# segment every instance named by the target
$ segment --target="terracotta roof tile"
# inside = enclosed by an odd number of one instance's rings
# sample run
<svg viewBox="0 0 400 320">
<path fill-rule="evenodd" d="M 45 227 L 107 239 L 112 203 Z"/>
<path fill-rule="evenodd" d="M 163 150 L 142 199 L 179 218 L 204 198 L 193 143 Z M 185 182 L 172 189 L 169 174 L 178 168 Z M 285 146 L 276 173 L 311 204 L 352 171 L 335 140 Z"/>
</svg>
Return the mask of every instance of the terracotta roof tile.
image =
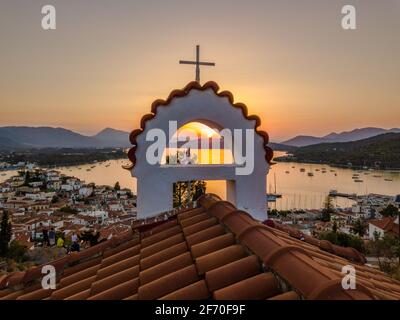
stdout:
<svg viewBox="0 0 400 320">
<path fill-rule="evenodd" d="M 5 290 L 1 290 L 0 293 L 0 299 L 7 296 L 8 295 L 14 292 L 12 289 L 3 289 Z"/>
<path fill-rule="evenodd" d="M 3 279 L 2 284 L 2 286 L 4 282 L 4 286 L 8 287 L 12 287 L 21 283 L 25 276 L 25 272 L 16 272 Z"/>
<path fill-rule="evenodd" d="M 227 233 L 220 236 L 211 239 L 192 246 L 191 251 L 193 258 L 197 258 L 199 257 L 235 244 L 235 240 L 234 236 L 230 233 Z"/>
<path fill-rule="evenodd" d="M 81 280 L 70 285 L 53 291 L 50 297 L 51 300 L 61 300 L 67 298 L 80 292 L 84 290 L 85 290 L 89 289 L 91 285 L 96 279 L 96 275 L 93 276 L 82 280 Z"/>
<path fill-rule="evenodd" d="M 24 294 L 24 291 L 22 290 L 17 290 L 19 291 L 14 291 L 0 298 L 0 300 L 14 300 L 18 298 L 20 296 Z"/>
<path fill-rule="evenodd" d="M 65 300 L 87 300 L 90 296 L 90 294 L 91 290 L 89 289 L 82 291 L 69 297 L 65 298 Z"/>
<path fill-rule="evenodd" d="M 104 242 L 98 244 L 98 245 L 91 247 L 79 252 L 76 257 L 75 259 L 82 259 L 89 258 L 95 255 L 102 255 L 104 250 L 111 245 L 110 244 L 108 241 L 104 241 Z"/>
<path fill-rule="evenodd" d="M 155 280 L 168 274 L 193 264 L 191 256 L 189 252 L 185 252 L 173 258 L 158 264 L 152 267 L 145 270 L 141 271 L 139 277 L 141 285 L 143 285 Z"/>
<path fill-rule="evenodd" d="M 95 295 L 88 298 L 88 300 L 121 300 L 136 293 L 138 289 L 139 285 L 138 277 L 134 279 L 127 281 L 117 285 L 116 286 Z"/>
<path fill-rule="evenodd" d="M 283 238 L 287 241 L 302 239 L 302 242 L 315 246 L 317 246 L 321 249 L 334 255 L 338 255 L 345 258 L 358 263 L 366 264 L 366 259 L 364 255 L 359 252 L 355 249 L 350 247 L 343 247 L 335 245 L 330 242 L 326 240 L 319 240 L 311 236 L 303 234 L 297 229 L 276 223 L 273 223 L 275 230 L 279 230 L 279 232 L 275 231 L 275 234 L 278 233 L 279 238 Z M 311 247 L 313 249 L 315 248 Z"/>
<path fill-rule="evenodd" d="M 171 220 L 166 222 L 159 225 L 146 232 L 142 233 L 142 239 L 146 238 L 152 235 L 159 233 L 177 225 L 177 220 L 175 219 Z"/>
<path fill-rule="evenodd" d="M 396 219 L 396 217 L 383 217 L 385 218 L 373 220 L 367 221 L 371 224 L 383 230 L 388 232 L 393 231 L 398 235 L 399 233 L 399 224 L 397 224 L 395 223 Z"/>
<path fill-rule="evenodd" d="M 18 297 L 17 300 L 41 300 L 50 296 L 52 292 L 52 290 L 44 289 L 39 289 L 28 293 L 26 293 Z"/>
<path fill-rule="evenodd" d="M 199 280 L 199 277 L 195 266 L 192 265 L 179 270 L 139 287 L 138 294 L 140 300 L 148 300 L 157 299 L 162 297 L 170 293 L 193 283 Z"/>
<path fill-rule="evenodd" d="M 187 251 L 188 250 L 186 242 L 182 242 L 171 247 L 163 250 L 157 253 L 145 258 L 140 260 L 140 266 L 141 270 L 145 270 L 158 264 L 168 260 L 181 254 Z"/>
<path fill-rule="evenodd" d="M 400 299 L 400 282 L 390 278 L 382 272 L 364 265 L 364 257 L 353 249 L 339 247 L 304 235 L 300 231 L 276 224 L 265 225 L 256 221 L 244 211 L 239 211 L 231 204 L 210 193 L 197 200 L 201 208 L 185 209 L 166 220 L 134 224 L 136 232 L 130 231 L 92 247 L 51 262 L 58 269 L 57 290 L 41 290 L 41 266 L 31 268 L 25 272 L 17 272 L 0 278 L 0 295 L 1 299 L 146 299 L 205 299 L 212 297 L 219 299 L 274 299 L 278 300 L 305 299 Z M 344 291 L 341 287 L 342 267 L 351 264 L 357 269 L 357 289 Z"/>
<path fill-rule="evenodd" d="M 103 258 L 106 258 L 110 256 L 125 250 L 136 246 L 136 245 L 140 244 L 140 240 L 138 239 L 134 239 L 127 241 L 120 244 L 117 247 L 109 249 L 104 251 L 103 256 Z"/>
<path fill-rule="evenodd" d="M 230 263 L 217 268 L 210 271 L 206 272 L 205 277 L 208 287 L 210 291 L 214 291 L 230 285 L 232 284 L 261 273 L 261 267 L 258 260 L 256 256 L 252 255 Z"/>
<path fill-rule="evenodd" d="M 119 272 L 131 267 L 137 266 L 140 260 L 140 255 L 137 255 L 120 261 L 104 268 L 100 269 L 97 273 L 97 280 L 99 280 L 107 277 L 111 275 Z"/>
<path fill-rule="evenodd" d="M 138 300 L 138 295 L 136 292 L 136 294 L 129 296 L 123 299 L 124 300 Z"/>
<path fill-rule="evenodd" d="M 126 269 L 115 274 L 113 274 L 107 277 L 97 281 L 93 282 L 91 286 L 91 290 L 90 295 L 95 295 L 99 293 L 115 286 L 121 283 L 137 278 L 139 274 L 139 266 L 135 266 Z"/>
<path fill-rule="evenodd" d="M 263 300 L 271 297 L 280 293 L 278 286 L 277 280 L 272 273 L 262 273 L 255 276 L 241 281 L 224 288 L 216 291 L 213 293 L 213 297 L 217 300 Z"/>
<path fill-rule="evenodd" d="M 247 255 L 244 249 L 241 245 L 233 245 L 228 247 L 200 257 L 196 259 L 196 264 L 199 274 L 201 275 L 213 269 L 217 268 L 226 264 L 245 257 Z"/>
<path fill-rule="evenodd" d="M 74 274 L 86 269 L 94 266 L 101 263 L 102 258 L 100 257 L 98 257 L 91 260 L 86 261 L 75 265 L 68 268 L 63 271 L 63 276 L 66 277 L 70 275 Z"/>
<path fill-rule="evenodd" d="M 183 228 L 187 227 L 202 221 L 207 219 L 211 217 L 210 216 L 207 212 L 202 212 L 204 213 L 201 213 L 189 218 L 180 220 L 180 223 L 182 227 Z"/>
<path fill-rule="evenodd" d="M 257 222 L 253 219 L 246 213 L 242 211 L 232 211 L 221 219 L 222 223 L 228 227 L 234 234 L 239 235 L 244 231 L 251 226 L 255 224 L 257 224 Z"/>
<path fill-rule="evenodd" d="M 61 288 L 63 288 L 75 283 L 92 276 L 96 275 L 100 267 L 100 265 L 96 265 L 78 272 L 66 277 L 64 277 L 61 279 L 59 284 Z"/>
<path fill-rule="evenodd" d="M 134 256 L 138 255 L 140 252 L 140 244 L 136 245 L 136 246 L 126 249 L 125 250 L 103 259 L 101 263 L 101 268 L 103 268 L 111 265 L 115 263 L 128 258 Z"/>
<path fill-rule="evenodd" d="M 153 244 L 160 241 L 177 234 L 181 232 L 181 230 L 180 226 L 174 226 L 167 229 L 150 236 L 146 237 L 147 238 L 142 239 L 141 244 L 142 248 L 144 248 Z"/>
<path fill-rule="evenodd" d="M 179 233 L 175 235 L 146 247 L 142 249 L 140 253 L 142 259 L 148 257 L 172 246 L 180 243 L 184 242 L 184 238 L 182 233 Z"/>
<path fill-rule="evenodd" d="M 194 245 L 211 239 L 219 236 L 225 234 L 225 229 L 219 224 L 198 232 L 187 237 L 186 236 L 186 241 L 189 246 L 190 247 Z"/>
<path fill-rule="evenodd" d="M 183 220 L 199 215 L 205 212 L 204 208 L 198 208 L 196 209 L 195 209 L 181 213 L 177 215 L 177 218 L 180 223 L 182 223 Z"/>
<path fill-rule="evenodd" d="M 207 286 L 204 280 L 199 280 L 201 281 L 196 282 L 181 289 L 175 291 L 165 296 L 160 298 L 160 300 L 204 300 L 209 298 L 210 294 L 208 290 Z"/>
<path fill-rule="evenodd" d="M 215 217 L 211 217 L 207 219 L 199 222 L 190 226 L 183 228 L 183 232 L 185 236 L 186 237 L 187 237 L 198 232 L 206 229 L 217 224 L 219 222 L 218 221 Z"/>
<path fill-rule="evenodd" d="M 208 199 L 205 205 L 209 207 L 208 210 L 213 216 L 217 217 L 220 221 L 229 214 L 234 211 L 237 211 L 236 207 L 232 204 L 226 201 L 221 200 L 217 200 L 210 198 L 212 199 Z"/>
<path fill-rule="evenodd" d="M 296 292 L 292 291 L 289 291 L 282 294 L 277 295 L 270 298 L 267 300 L 299 300 L 300 298 L 300 297 Z"/>
</svg>

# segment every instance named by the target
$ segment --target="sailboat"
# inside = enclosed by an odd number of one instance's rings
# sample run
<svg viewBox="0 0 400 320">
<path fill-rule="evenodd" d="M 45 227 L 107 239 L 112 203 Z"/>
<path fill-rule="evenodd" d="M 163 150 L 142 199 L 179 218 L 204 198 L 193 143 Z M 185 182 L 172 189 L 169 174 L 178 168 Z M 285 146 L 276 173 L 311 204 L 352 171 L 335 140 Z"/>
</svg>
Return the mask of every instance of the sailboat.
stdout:
<svg viewBox="0 0 400 320">
<path fill-rule="evenodd" d="M 274 172 L 274 182 L 275 188 L 274 193 L 268 193 L 266 194 L 266 198 L 267 202 L 275 202 L 277 198 L 281 198 L 282 196 L 281 194 L 277 194 L 276 191 L 276 175 Z"/>
</svg>

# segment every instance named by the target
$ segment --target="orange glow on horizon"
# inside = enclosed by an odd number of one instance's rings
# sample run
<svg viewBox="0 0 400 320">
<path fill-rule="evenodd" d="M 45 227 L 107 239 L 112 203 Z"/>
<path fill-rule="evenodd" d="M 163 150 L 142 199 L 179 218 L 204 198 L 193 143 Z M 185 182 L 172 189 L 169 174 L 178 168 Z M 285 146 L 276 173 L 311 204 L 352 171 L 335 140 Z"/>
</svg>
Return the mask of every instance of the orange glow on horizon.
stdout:
<svg viewBox="0 0 400 320">
<path fill-rule="evenodd" d="M 178 129 L 178 135 L 187 135 L 191 137 L 194 136 L 197 138 L 204 137 L 211 138 L 215 137 L 219 137 L 219 134 L 214 130 L 208 126 L 203 124 L 199 122 L 191 122 L 187 124 Z"/>
</svg>

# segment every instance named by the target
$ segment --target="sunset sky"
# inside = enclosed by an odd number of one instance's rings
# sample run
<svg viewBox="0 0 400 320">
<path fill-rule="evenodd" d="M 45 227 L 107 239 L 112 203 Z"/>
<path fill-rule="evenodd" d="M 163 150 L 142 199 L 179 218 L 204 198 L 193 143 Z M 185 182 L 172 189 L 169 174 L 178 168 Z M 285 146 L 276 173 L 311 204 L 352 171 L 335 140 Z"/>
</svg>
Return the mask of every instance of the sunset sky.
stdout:
<svg viewBox="0 0 400 320">
<path fill-rule="evenodd" d="M 60 126 L 86 134 L 93 134 L 106 127 L 127 130 L 136 128 L 142 115 L 149 112 L 152 101 L 158 98 L 166 98 L 171 90 L 181 88 L 194 79 L 194 67 L 178 65 L 180 59 L 195 59 L 195 44 L 201 44 L 202 60 L 216 62 L 216 67 L 202 67 L 202 83 L 211 80 L 217 81 L 222 90 L 232 91 L 236 101 L 246 103 L 250 113 L 261 116 L 263 129 L 270 133 L 272 141 L 280 141 L 298 134 L 320 135 L 367 126 L 390 128 L 400 126 L 400 0 L 354 0 L 350 1 L 322 0 L 281 0 L 277 1 L 257 0 L 238 1 L 234 0 L 95 0 L 1 0 L 0 5 L 0 125 Z M 57 12 L 57 30 L 45 32 L 41 27 L 41 7 L 47 4 L 55 5 Z M 343 30 L 341 26 L 341 7 L 346 4 L 353 4 L 357 10 L 357 30 Z"/>
</svg>

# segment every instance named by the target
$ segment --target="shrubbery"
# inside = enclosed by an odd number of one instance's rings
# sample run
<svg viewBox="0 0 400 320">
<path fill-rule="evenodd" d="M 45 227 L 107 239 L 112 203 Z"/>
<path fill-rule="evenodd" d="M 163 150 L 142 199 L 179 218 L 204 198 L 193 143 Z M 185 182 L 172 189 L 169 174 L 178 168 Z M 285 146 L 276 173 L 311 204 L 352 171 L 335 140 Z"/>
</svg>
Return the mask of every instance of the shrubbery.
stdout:
<svg viewBox="0 0 400 320">
<path fill-rule="evenodd" d="M 362 239 L 357 236 L 346 234 L 347 233 L 328 231 L 330 232 L 325 232 L 321 233 L 319 237 L 320 237 L 321 240 L 327 240 L 334 244 L 345 247 L 351 247 L 359 251 L 364 253 L 365 251 L 364 243 L 363 243 Z"/>
</svg>

